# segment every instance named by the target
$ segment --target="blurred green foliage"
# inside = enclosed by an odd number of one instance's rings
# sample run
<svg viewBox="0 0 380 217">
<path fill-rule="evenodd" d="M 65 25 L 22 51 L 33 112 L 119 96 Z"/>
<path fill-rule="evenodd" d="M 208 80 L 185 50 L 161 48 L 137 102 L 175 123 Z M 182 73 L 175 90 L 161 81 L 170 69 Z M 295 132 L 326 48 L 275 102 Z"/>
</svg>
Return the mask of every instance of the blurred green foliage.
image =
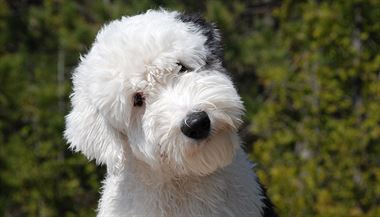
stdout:
<svg viewBox="0 0 380 217">
<path fill-rule="evenodd" d="M 131 15 L 162 6 L 166 8 L 190 12 L 200 12 L 209 20 L 218 24 L 224 36 L 225 50 L 225 65 L 231 73 L 247 107 L 246 124 L 241 132 L 252 158 L 257 164 L 256 171 L 264 184 L 268 186 L 268 192 L 281 216 L 328 216 L 376 217 L 380 214 L 380 0 L 317 1 L 273 0 L 198 1 L 146 0 L 117 1 L 9 0 L 0 0 L 0 194 L 0 216 L 94 216 L 104 168 L 98 168 L 80 155 L 71 153 L 62 137 L 64 126 L 64 116 L 70 108 L 68 101 L 71 86 L 70 81 L 71 72 L 78 62 L 80 54 L 85 54 L 99 29 L 103 24 L 124 15 Z"/>
</svg>

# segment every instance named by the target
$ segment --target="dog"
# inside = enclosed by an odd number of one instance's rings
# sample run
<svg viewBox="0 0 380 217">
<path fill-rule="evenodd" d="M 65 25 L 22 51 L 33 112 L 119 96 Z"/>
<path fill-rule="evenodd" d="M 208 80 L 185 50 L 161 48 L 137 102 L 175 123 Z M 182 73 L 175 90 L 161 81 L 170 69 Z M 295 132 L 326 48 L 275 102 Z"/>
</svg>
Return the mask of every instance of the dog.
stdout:
<svg viewBox="0 0 380 217">
<path fill-rule="evenodd" d="M 273 207 L 257 177 L 252 171 L 252 167 L 241 147 L 238 131 L 244 112 L 244 106 L 226 70 L 222 64 L 223 54 L 220 34 L 217 28 L 200 17 L 162 9 L 158 9 L 113 21 L 104 26 L 97 35 L 95 41 L 87 54 L 81 57 L 80 62 L 73 74 L 73 92 L 71 96 L 72 109 L 66 117 L 66 128 L 64 134 L 72 150 L 82 153 L 90 159 L 107 166 L 107 174 L 103 184 L 102 195 L 98 205 L 97 216 L 101 217 L 182 216 L 229 216 L 242 217 L 246 216 L 263 217 L 276 216 Z"/>
</svg>

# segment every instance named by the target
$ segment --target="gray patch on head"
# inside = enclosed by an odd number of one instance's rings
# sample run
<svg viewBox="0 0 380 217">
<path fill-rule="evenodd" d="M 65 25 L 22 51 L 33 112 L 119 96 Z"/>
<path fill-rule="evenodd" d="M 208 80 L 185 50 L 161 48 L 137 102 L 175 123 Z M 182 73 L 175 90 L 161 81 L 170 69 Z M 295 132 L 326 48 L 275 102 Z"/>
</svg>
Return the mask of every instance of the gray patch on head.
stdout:
<svg viewBox="0 0 380 217">
<path fill-rule="evenodd" d="M 183 13 L 176 15 L 176 18 L 185 23 L 192 23 L 192 24 L 197 26 L 201 30 L 202 34 L 206 36 L 207 39 L 205 43 L 205 46 L 209 49 L 210 53 L 207 57 L 206 62 L 206 67 L 214 67 L 219 64 L 215 64 L 217 63 L 221 63 L 223 60 L 223 48 L 221 44 L 221 37 L 219 32 L 214 24 L 206 22 L 201 16 L 197 15 L 192 15 L 182 14 Z"/>
</svg>

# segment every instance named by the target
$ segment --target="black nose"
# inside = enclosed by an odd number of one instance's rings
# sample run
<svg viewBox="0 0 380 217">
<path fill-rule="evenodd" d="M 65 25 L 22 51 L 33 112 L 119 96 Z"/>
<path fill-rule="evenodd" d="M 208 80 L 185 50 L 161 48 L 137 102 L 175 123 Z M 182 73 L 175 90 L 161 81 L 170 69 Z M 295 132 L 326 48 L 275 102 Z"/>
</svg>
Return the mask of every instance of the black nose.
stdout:
<svg viewBox="0 0 380 217">
<path fill-rule="evenodd" d="M 201 112 L 197 112 L 189 113 L 183 121 L 181 125 L 181 130 L 183 134 L 190 138 L 200 140 L 198 139 L 203 139 L 207 137 L 209 135 L 210 131 L 210 120 L 206 112 L 202 111 Z"/>
</svg>

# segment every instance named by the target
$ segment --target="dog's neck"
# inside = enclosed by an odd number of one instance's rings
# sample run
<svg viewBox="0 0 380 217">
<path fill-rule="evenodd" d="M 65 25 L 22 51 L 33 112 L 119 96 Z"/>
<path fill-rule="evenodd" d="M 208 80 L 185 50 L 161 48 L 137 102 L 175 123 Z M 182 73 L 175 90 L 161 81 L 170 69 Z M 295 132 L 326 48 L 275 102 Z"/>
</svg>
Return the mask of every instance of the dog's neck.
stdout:
<svg viewBox="0 0 380 217">
<path fill-rule="evenodd" d="M 171 184 L 175 185 L 180 184 L 194 182 L 198 182 L 203 176 L 199 176 L 180 174 L 176 174 L 167 167 L 161 167 L 164 169 L 159 169 L 153 168 L 147 163 L 142 160 L 138 159 L 133 153 L 130 147 L 125 147 L 123 151 L 124 151 L 124 156 L 119 164 L 120 165 L 117 170 L 115 170 L 111 173 L 116 174 L 127 175 L 141 181 L 141 184 L 150 185 L 164 185 Z"/>
</svg>

